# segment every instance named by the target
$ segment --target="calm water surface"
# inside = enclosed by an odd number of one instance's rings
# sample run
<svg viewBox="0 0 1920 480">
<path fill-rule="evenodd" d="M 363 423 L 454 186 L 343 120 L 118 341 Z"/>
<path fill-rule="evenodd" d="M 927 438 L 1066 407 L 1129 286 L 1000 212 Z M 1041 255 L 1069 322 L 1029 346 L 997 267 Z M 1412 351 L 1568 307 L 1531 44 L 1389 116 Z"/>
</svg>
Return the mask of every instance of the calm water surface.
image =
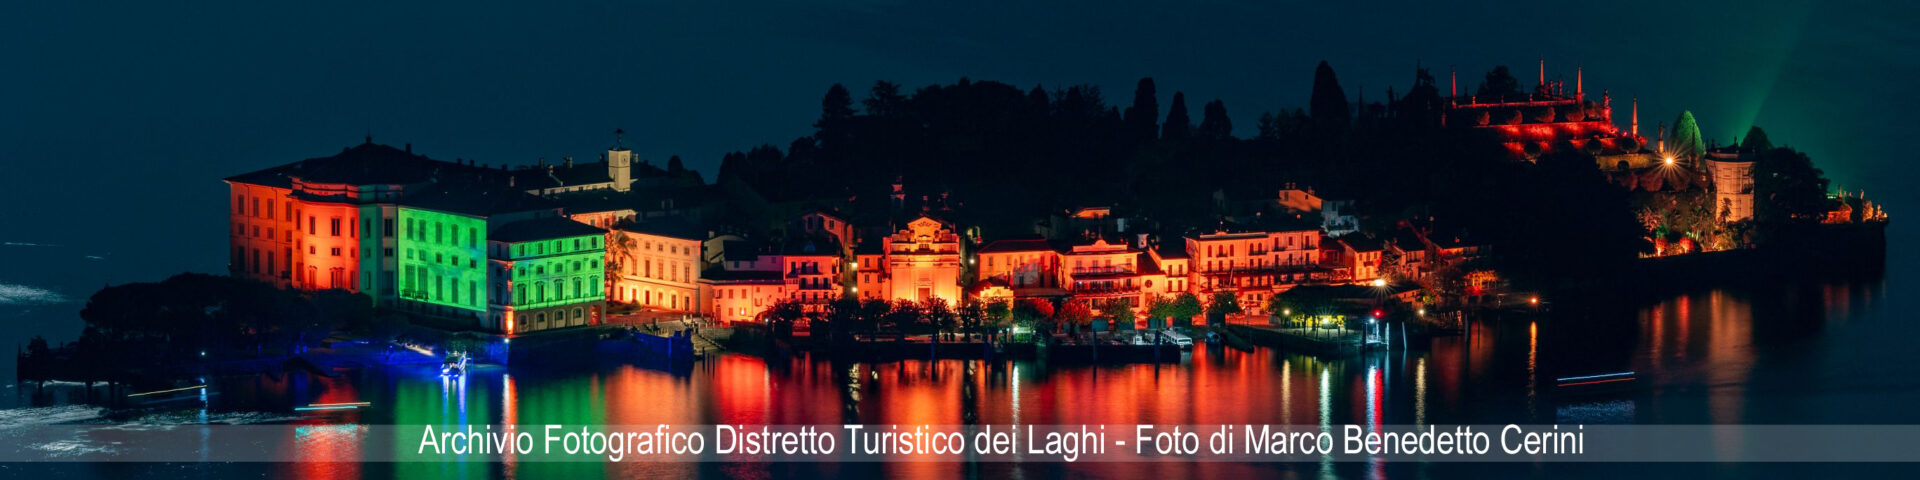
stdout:
<svg viewBox="0 0 1920 480">
<path fill-rule="evenodd" d="M 1829 282 L 1774 281 L 1772 286 L 1704 290 L 1601 311 L 1558 312 L 1542 318 L 1497 318 L 1475 323 L 1466 335 L 1436 339 L 1427 347 L 1327 360 L 1263 349 L 1248 353 L 1199 347 L 1176 365 L 1050 366 L 1031 362 L 917 361 L 877 364 L 838 363 L 804 357 L 775 360 L 728 354 L 677 372 L 624 365 L 566 374 L 482 368 L 462 381 L 444 381 L 426 368 L 394 367 L 328 378 L 299 375 L 218 379 L 209 417 L 321 424 L 844 424 L 1164 424 L 1264 423 L 1285 424 L 1622 423 L 1920 423 L 1920 370 L 1909 354 L 1920 328 L 1904 316 L 1910 297 L 1888 293 L 1902 270 L 1890 267 L 1891 277 Z M 651 477 L 803 478 L 874 474 L 923 478 L 1128 478 L 1255 475 L 1284 478 L 1429 478 L 1494 472 L 1510 476 L 1607 477 L 1635 471 L 1620 466 L 1405 464 L 959 464 L 947 463 L 827 464 L 391 464 L 317 463 L 284 465 L 6 465 L 0 475 L 30 474 L 44 470 L 96 478 L 244 474 L 310 478 L 421 478 L 448 477 L 545 478 Z M 1544 386 L 1561 377 L 1623 370 L 1637 371 L 1641 380 L 1630 393 L 1600 397 L 1548 396 Z M 1898 466 L 1800 466 L 1665 465 L 1705 476 L 1746 477 L 1870 473 Z M 294 404 L 366 400 L 376 407 L 360 412 L 305 417 L 289 410 Z M 353 445 L 336 445 L 324 454 L 350 463 L 359 454 Z"/>
</svg>

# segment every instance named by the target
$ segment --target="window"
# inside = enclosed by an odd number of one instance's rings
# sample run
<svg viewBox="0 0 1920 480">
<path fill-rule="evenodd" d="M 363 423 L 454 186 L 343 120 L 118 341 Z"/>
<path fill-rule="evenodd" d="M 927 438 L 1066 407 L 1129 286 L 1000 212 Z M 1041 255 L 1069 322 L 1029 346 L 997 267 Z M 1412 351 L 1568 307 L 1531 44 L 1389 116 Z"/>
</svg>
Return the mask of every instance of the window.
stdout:
<svg viewBox="0 0 1920 480">
<path fill-rule="evenodd" d="M 476 242 L 478 237 L 476 228 L 470 227 L 468 230 L 468 240 L 467 244 L 468 248 L 477 248 Z"/>
<path fill-rule="evenodd" d="M 383 219 L 382 228 L 382 236 L 386 238 L 390 238 L 394 237 L 394 219 L 391 217 L 387 217 Z"/>
<path fill-rule="evenodd" d="M 243 195 L 236 195 L 234 204 L 235 206 L 235 214 L 239 215 L 243 215 L 246 213 L 245 208 L 246 197 Z"/>
<path fill-rule="evenodd" d="M 309 216 L 309 235 L 317 235 L 317 230 L 315 226 L 316 218 Z"/>
<path fill-rule="evenodd" d="M 332 218 L 330 221 L 330 232 L 331 236 L 338 237 L 341 235 L 340 222 L 340 218 Z"/>
</svg>

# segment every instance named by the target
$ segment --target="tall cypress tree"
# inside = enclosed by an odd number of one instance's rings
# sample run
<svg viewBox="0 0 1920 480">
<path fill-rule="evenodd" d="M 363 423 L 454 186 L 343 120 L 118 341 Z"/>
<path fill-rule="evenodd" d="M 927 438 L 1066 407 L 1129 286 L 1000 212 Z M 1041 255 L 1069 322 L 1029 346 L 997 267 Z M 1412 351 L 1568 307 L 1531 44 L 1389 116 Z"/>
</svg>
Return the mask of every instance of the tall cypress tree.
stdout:
<svg viewBox="0 0 1920 480">
<path fill-rule="evenodd" d="M 1156 87 L 1154 81 L 1151 77 L 1143 77 L 1138 81 L 1132 105 L 1124 111 L 1123 118 L 1129 129 L 1137 138 L 1149 140 L 1153 138 L 1157 129 L 1158 111 Z"/>
<path fill-rule="evenodd" d="M 1322 60 L 1316 68 L 1309 105 L 1310 115 L 1315 122 L 1323 125 L 1343 127 L 1349 124 L 1350 120 L 1349 104 L 1333 70 L 1327 62 Z"/>
<path fill-rule="evenodd" d="M 1199 127 L 1201 134 L 1206 137 L 1216 139 L 1226 138 L 1232 135 L 1232 123 L 1226 112 L 1223 101 L 1216 99 L 1203 106 L 1203 119 Z"/>
<path fill-rule="evenodd" d="M 1698 125 L 1690 111 L 1683 111 L 1676 120 L 1674 125 L 1671 129 L 1668 151 L 1678 156 L 1692 160 L 1697 160 L 1704 155 L 1706 149 L 1702 139 Z"/>
<path fill-rule="evenodd" d="M 853 101 L 849 92 L 842 84 L 834 83 L 822 98 L 822 115 L 814 125 L 817 131 L 815 137 L 819 139 L 823 148 L 836 151 L 847 146 L 852 136 L 849 132 L 850 122 L 854 114 L 852 107 Z"/>
<path fill-rule="evenodd" d="M 1186 106 L 1183 93 L 1175 91 L 1166 121 L 1162 128 L 1161 138 L 1171 140 L 1184 139 L 1188 137 L 1191 129 L 1191 125 Z"/>
</svg>

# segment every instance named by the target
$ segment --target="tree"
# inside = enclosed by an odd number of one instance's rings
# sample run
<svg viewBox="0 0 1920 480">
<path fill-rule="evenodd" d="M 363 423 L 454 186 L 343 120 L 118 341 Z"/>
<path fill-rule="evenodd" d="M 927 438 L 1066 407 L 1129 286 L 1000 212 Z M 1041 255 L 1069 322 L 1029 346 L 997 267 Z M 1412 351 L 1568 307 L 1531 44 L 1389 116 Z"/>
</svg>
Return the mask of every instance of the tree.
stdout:
<svg viewBox="0 0 1920 480">
<path fill-rule="evenodd" d="M 1175 91 L 1166 121 L 1162 128 L 1161 139 L 1174 140 L 1181 140 L 1187 138 L 1191 129 L 1191 124 L 1188 115 L 1183 92 Z"/>
<path fill-rule="evenodd" d="M 1826 196 L 1830 183 L 1806 154 L 1790 148 L 1776 148 L 1757 155 L 1754 167 L 1756 215 L 1760 221 L 1772 223 L 1800 222 L 1807 223 L 1820 221 L 1832 207 L 1832 201 Z"/>
<path fill-rule="evenodd" d="M 1165 320 L 1172 317 L 1172 300 L 1158 295 L 1147 295 L 1144 307 L 1148 320 L 1146 325 L 1150 329 L 1165 328 Z"/>
<path fill-rule="evenodd" d="M 825 148 L 838 150 L 850 146 L 851 138 L 852 119 L 855 113 L 852 107 L 852 101 L 849 91 L 842 85 L 837 83 L 832 85 L 822 99 L 822 114 L 813 126 L 817 129 L 815 136 Z M 723 172 L 727 171 L 725 158 L 723 160 Z"/>
<path fill-rule="evenodd" d="M 1206 308 L 1209 326 L 1224 325 L 1227 315 L 1237 314 L 1243 311 L 1239 303 L 1239 298 L 1236 292 L 1225 290 L 1221 290 L 1212 294 Z"/>
<path fill-rule="evenodd" d="M 1233 127 L 1222 100 L 1216 99 L 1203 106 L 1203 119 L 1199 127 L 1200 132 L 1203 137 L 1216 140 L 1231 137 Z"/>
<path fill-rule="evenodd" d="M 1108 301 L 1102 306 L 1102 310 L 1110 320 L 1112 330 L 1133 330 L 1135 326 L 1137 317 L 1133 309 L 1131 299 L 1121 298 L 1115 298 Z"/>
<path fill-rule="evenodd" d="M 871 333 L 876 333 L 886 320 L 893 307 L 891 303 L 878 299 L 868 299 L 860 302 L 859 313 L 856 323 L 860 331 Z"/>
<path fill-rule="evenodd" d="M 1038 299 L 1026 299 L 1021 301 L 1012 309 L 1012 317 L 1016 323 L 1045 332 L 1052 331 L 1049 327 L 1054 315 L 1055 310 L 1050 302 Z"/>
<path fill-rule="evenodd" d="M 1001 299 L 996 299 L 986 303 L 984 307 L 984 312 L 986 321 L 991 323 L 994 327 L 999 327 L 1003 326 L 1007 323 L 1012 312 L 1012 307 L 1007 300 Z"/>
<path fill-rule="evenodd" d="M 1768 137 L 1765 131 L 1758 125 L 1751 126 L 1745 137 L 1740 145 L 1742 149 L 1757 152 L 1763 152 L 1774 148 L 1773 144 Z"/>
<path fill-rule="evenodd" d="M 1091 309 L 1081 302 L 1076 302 L 1070 301 L 1060 308 L 1056 314 L 1056 320 L 1063 325 L 1087 326 L 1091 323 L 1093 316 Z"/>
<path fill-rule="evenodd" d="M 1479 85 L 1477 95 L 1481 97 L 1489 97 L 1493 99 L 1497 99 L 1520 93 L 1519 81 L 1512 74 L 1507 66 L 1501 64 L 1485 74 L 1483 82 Z"/>
<path fill-rule="evenodd" d="M 823 130 L 839 126 L 853 117 L 855 113 L 852 107 L 852 100 L 849 92 L 842 84 L 836 83 L 831 86 L 822 99 L 822 114 L 814 126 Z"/>
<path fill-rule="evenodd" d="M 1183 292 L 1174 298 L 1168 307 L 1168 316 L 1174 320 L 1174 325 L 1189 326 L 1193 317 L 1203 312 L 1204 307 L 1197 296 L 1189 292 Z"/>
<path fill-rule="evenodd" d="M 917 307 L 927 326 L 935 331 L 936 337 L 939 333 L 950 332 L 957 326 L 955 311 L 945 299 L 933 296 Z"/>
<path fill-rule="evenodd" d="M 895 330 L 903 333 L 910 329 L 918 330 L 924 327 L 923 323 L 924 317 L 918 304 L 909 300 L 902 299 L 893 303 L 891 307 L 884 316 L 883 326 L 889 325 Z"/>
<path fill-rule="evenodd" d="M 773 304 L 768 311 L 768 317 L 778 323 L 777 328 L 789 328 L 800 320 L 805 314 L 803 307 L 798 301 L 791 299 L 783 299 Z"/>
<path fill-rule="evenodd" d="M 870 89 L 868 98 L 862 101 L 862 105 L 869 116 L 885 118 L 892 118 L 905 113 L 907 98 L 900 93 L 900 86 L 892 82 L 882 80 L 877 82 Z"/>
<path fill-rule="evenodd" d="M 1308 317 L 1334 315 L 1336 302 L 1328 288 L 1308 286 L 1294 288 L 1270 297 L 1268 310 L 1286 317 L 1303 316 Z"/>
<path fill-rule="evenodd" d="M 1349 104 L 1333 70 L 1327 62 L 1323 60 L 1316 66 L 1309 104 L 1310 115 L 1314 122 L 1323 126 L 1344 127 L 1350 123 L 1350 115 Z"/>
<path fill-rule="evenodd" d="M 1132 105 L 1125 109 L 1123 119 L 1133 136 L 1142 140 L 1150 140 L 1155 137 L 1159 113 L 1155 83 L 1151 77 L 1143 77 L 1138 81 Z"/>
<path fill-rule="evenodd" d="M 1697 160 L 1704 156 L 1706 148 L 1703 142 L 1699 128 L 1693 116 L 1690 111 L 1683 111 L 1672 126 L 1667 151 L 1675 155 L 1690 160 Z"/>
<path fill-rule="evenodd" d="M 685 172 L 686 169 L 680 156 L 674 155 L 669 158 L 667 165 L 667 170 L 671 173 L 678 173 Z"/>
<path fill-rule="evenodd" d="M 843 335 L 852 332 L 857 327 L 858 320 L 861 316 L 861 302 L 849 294 L 828 304 L 826 314 L 828 330 L 833 339 L 841 339 Z"/>
<path fill-rule="evenodd" d="M 970 298 L 964 301 L 956 313 L 961 330 L 967 333 L 969 337 L 982 331 L 987 321 L 987 314 L 985 306 L 979 300 Z"/>
</svg>

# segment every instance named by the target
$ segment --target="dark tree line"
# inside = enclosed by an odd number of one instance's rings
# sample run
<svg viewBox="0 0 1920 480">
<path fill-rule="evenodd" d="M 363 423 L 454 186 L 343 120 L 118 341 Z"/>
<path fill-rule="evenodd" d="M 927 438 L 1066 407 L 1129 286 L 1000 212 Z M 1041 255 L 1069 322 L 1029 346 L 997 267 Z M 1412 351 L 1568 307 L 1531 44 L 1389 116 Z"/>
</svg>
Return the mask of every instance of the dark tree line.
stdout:
<svg viewBox="0 0 1920 480">
<path fill-rule="evenodd" d="M 22 380 L 59 379 L 116 382 L 127 378 L 134 370 L 166 367 L 191 362 L 273 357 L 296 353 L 321 341 L 335 329 L 371 330 L 375 327 L 371 304 L 367 297 L 336 290 L 306 295 L 243 279 L 203 274 L 180 274 L 160 282 L 111 286 L 94 293 L 80 313 L 85 323 L 79 340 L 55 349 L 39 338 L 32 341 L 19 367 Z"/>
<path fill-rule="evenodd" d="M 1573 152 L 1532 165 L 1513 161 L 1495 140 L 1467 128 L 1443 128 L 1440 123 L 1445 100 L 1427 69 L 1415 69 L 1411 84 L 1355 105 L 1328 63 L 1315 67 L 1313 89 L 1301 97 L 1308 107 L 1261 114 L 1254 137 L 1236 137 L 1223 100 L 1205 102 L 1197 127 L 1188 117 L 1186 92 L 1174 91 L 1163 114 L 1160 94 L 1166 86 L 1141 78 L 1128 107 L 1109 105 L 1098 86 L 1020 88 L 999 82 L 967 80 L 904 91 L 897 83 L 877 82 L 861 100 L 840 84 L 828 89 L 814 135 L 794 140 L 785 151 L 769 145 L 725 157 L 721 181 L 740 181 L 775 199 L 854 198 L 856 210 L 885 210 L 890 186 L 900 179 L 909 199 L 949 195 L 989 239 L 1029 234 L 1032 219 L 1075 206 L 1111 205 L 1154 219 L 1169 236 L 1216 224 L 1222 214 L 1215 196 L 1241 201 L 1271 199 L 1285 183 L 1314 186 L 1325 197 L 1358 199 L 1360 214 L 1375 228 L 1406 220 L 1445 222 L 1495 246 L 1523 276 L 1564 276 L 1622 265 L 1646 247 L 1622 189 L 1608 184 L 1585 153 Z M 1501 66 L 1486 74 L 1482 95 L 1517 95 L 1520 83 Z"/>
</svg>

